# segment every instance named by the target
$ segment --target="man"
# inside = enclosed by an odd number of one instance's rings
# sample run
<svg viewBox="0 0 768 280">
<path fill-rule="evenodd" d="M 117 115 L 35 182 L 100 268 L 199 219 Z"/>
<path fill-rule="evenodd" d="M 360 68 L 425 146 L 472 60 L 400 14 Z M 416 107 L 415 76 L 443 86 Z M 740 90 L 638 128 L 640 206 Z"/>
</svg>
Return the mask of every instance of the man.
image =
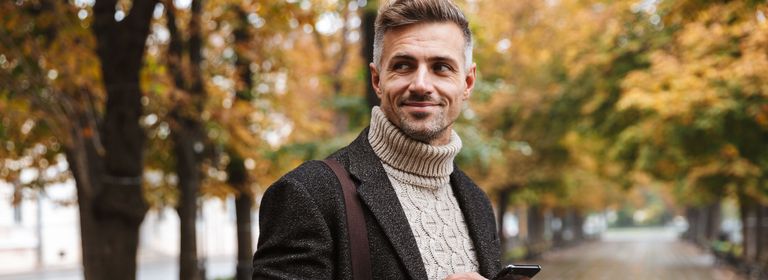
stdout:
<svg viewBox="0 0 768 280">
<path fill-rule="evenodd" d="M 380 107 L 373 108 L 370 126 L 351 144 L 330 156 L 342 164 L 356 183 L 366 223 L 374 279 L 482 279 L 491 277 L 500 269 L 500 250 L 492 209 L 486 196 L 471 180 L 454 166 L 453 160 L 463 144 L 452 127 L 474 86 L 476 66 L 472 62 L 471 35 L 464 14 L 449 0 L 396 0 L 383 7 L 377 18 L 373 61 L 370 65 L 373 86 L 381 102 Z M 287 174 L 270 187 L 263 197 L 260 210 L 260 234 L 257 251 L 254 256 L 254 279 L 352 279 L 351 263 L 343 195 L 339 181 L 330 168 L 319 161 L 309 161 Z"/>
</svg>

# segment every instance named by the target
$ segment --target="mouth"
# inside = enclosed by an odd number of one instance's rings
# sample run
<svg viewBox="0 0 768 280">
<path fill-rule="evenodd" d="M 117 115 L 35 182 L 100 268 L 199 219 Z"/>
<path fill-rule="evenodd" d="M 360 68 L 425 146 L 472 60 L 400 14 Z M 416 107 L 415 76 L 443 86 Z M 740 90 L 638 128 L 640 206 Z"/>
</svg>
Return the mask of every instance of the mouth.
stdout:
<svg viewBox="0 0 768 280">
<path fill-rule="evenodd" d="M 401 103 L 401 110 L 405 113 L 413 118 L 418 119 L 422 119 L 427 118 L 434 115 L 439 112 L 442 105 L 433 101 L 405 101 Z"/>
<path fill-rule="evenodd" d="M 430 102 L 421 102 L 411 101 L 407 101 L 402 103 L 403 106 L 418 107 L 424 107 L 439 106 L 441 105 L 436 103 Z"/>
</svg>

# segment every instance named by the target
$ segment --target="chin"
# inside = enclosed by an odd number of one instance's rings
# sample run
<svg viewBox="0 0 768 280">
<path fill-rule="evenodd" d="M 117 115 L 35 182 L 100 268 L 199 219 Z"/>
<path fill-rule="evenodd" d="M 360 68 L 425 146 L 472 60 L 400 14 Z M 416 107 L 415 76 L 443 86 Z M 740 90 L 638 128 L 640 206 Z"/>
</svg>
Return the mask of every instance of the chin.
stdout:
<svg viewBox="0 0 768 280">
<path fill-rule="evenodd" d="M 431 120 L 428 120 L 433 114 L 426 112 L 414 112 L 409 114 L 408 115 L 415 121 L 424 121 L 428 122 Z"/>
<path fill-rule="evenodd" d="M 438 124 L 434 121 L 427 121 L 423 120 L 421 121 L 405 120 L 402 123 L 401 129 L 405 134 L 414 139 L 424 142 L 429 142 L 434 139 L 442 133 L 447 128 Z"/>
</svg>

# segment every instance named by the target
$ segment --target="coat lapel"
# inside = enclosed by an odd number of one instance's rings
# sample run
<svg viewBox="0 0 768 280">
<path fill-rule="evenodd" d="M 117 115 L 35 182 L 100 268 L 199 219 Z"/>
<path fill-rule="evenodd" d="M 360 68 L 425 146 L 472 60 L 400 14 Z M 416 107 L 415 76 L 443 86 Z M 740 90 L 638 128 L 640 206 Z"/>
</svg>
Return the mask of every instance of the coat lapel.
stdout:
<svg viewBox="0 0 768 280">
<path fill-rule="evenodd" d="M 364 204 L 368 207 L 390 241 L 412 279 L 428 279 L 418 247 L 402 207 L 381 163 L 367 140 L 368 130 L 366 128 L 353 143 L 349 145 L 348 160 L 347 164 L 349 171 L 360 182 L 358 192 Z"/>
<path fill-rule="evenodd" d="M 492 226 L 487 225 L 486 218 L 483 217 L 483 206 L 484 197 L 476 197 L 480 194 L 470 191 L 477 186 L 466 177 L 455 167 L 453 172 L 450 176 L 450 180 L 453 190 L 463 214 L 469 233 L 476 251 L 476 256 L 479 264 L 480 274 L 488 276 L 495 272 L 496 268 L 493 248 L 494 232 L 489 232 L 483 229 L 491 228 L 495 230 L 495 224 Z"/>
</svg>

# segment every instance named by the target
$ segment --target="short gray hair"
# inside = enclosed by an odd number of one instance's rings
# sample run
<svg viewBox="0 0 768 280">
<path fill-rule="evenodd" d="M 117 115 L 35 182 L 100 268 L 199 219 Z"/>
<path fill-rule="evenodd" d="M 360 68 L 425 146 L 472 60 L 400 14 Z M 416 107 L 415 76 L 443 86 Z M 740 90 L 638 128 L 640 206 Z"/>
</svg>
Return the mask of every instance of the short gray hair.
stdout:
<svg viewBox="0 0 768 280">
<path fill-rule="evenodd" d="M 465 43 L 464 62 L 465 72 L 472 64 L 472 35 L 465 16 L 452 0 L 393 0 L 384 5 L 379 12 L 375 24 L 375 32 L 373 52 L 373 62 L 377 69 L 381 71 L 381 58 L 383 45 L 383 41 L 385 33 L 395 28 L 425 22 L 454 22 L 462 31 Z"/>
</svg>

